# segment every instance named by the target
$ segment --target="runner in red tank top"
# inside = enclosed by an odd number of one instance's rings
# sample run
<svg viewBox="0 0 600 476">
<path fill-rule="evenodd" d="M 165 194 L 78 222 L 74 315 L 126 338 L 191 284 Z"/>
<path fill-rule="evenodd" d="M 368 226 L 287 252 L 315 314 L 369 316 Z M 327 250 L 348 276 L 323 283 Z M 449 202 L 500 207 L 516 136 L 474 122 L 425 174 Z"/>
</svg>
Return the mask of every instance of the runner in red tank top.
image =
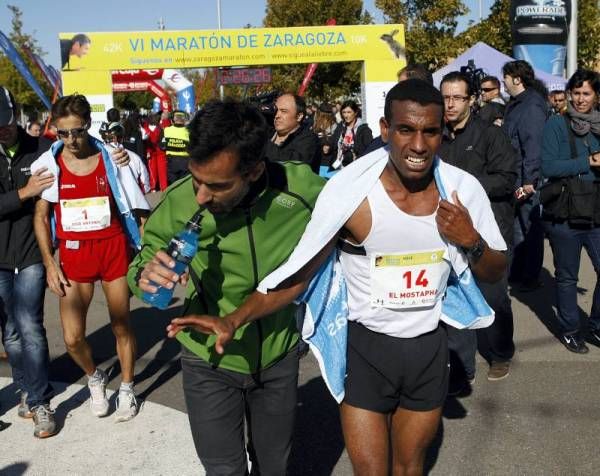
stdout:
<svg viewBox="0 0 600 476">
<path fill-rule="evenodd" d="M 83 95 L 64 96 L 53 105 L 52 112 L 58 135 L 64 144 L 62 154 L 58 157 L 59 179 L 58 202 L 54 206 L 43 198 L 37 202 L 34 226 L 46 270 L 49 288 L 60 297 L 59 304 L 64 341 L 71 357 L 87 374 L 90 393 L 90 409 L 95 416 L 101 417 L 108 413 L 109 403 L 106 397 L 107 376 L 93 361 L 91 349 L 85 338 L 86 315 L 94 292 L 94 283 L 100 280 L 106 298 L 123 378 L 117 401 L 116 421 L 128 421 L 137 414 L 137 403 L 133 390 L 133 378 L 136 348 L 136 341 L 130 325 L 129 292 L 126 276 L 129 259 L 129 246 L 110 187 L 102 155 L 90 141 L 87 130 L 91 121 L 91 107 Z M 53 208 L 55 213 L 60 265 L 54 260 L 48 220 Z"/>
<path fill-rule="evenodd" d="M 118 212 L 108 181 L 104 164 L 100 154 L 97 154 L 97 165 L 91 174 L 82 176 L 74 174 L 66 167 L 62 154 L 58 158 L 58 162 L 61 173 L 59 177 L 59 202 L 53 205 L 56 219 L 56 235 L 59 240 L 81 240 L 109 238 L 124 232 L 118 216 Z M 62 215 L 63 208 L 66 212 L 67 223 L 63 228 Z M 100 215 L 94 220 L 94 211 Z M 105 222 L 101 222 L 104 217 Z"/>
</svg>

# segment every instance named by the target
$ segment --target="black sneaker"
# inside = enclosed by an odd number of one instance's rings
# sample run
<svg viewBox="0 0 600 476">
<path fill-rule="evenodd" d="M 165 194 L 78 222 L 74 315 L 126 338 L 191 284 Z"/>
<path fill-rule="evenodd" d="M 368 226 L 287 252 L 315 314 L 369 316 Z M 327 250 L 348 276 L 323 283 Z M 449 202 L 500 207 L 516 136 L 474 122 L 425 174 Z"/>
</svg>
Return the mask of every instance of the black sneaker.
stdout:
<svg viewBox="0 0 600 476">
<path fill-rule="evenodd" d="M 595 346 L 600 347 L 600 330 L 592 330 L 590 329 L 587 334 L 586 337 L 586 341 L 591 344 Z"/>
<path fill-rule="evenodd" d="M 589 352 L 589 350 L 582 338 L 576 334 L 570 335 L 563 335 L 559 338 L 561 342 L 569 351 L 580 354 L 584 354 Z"/>
</svg>

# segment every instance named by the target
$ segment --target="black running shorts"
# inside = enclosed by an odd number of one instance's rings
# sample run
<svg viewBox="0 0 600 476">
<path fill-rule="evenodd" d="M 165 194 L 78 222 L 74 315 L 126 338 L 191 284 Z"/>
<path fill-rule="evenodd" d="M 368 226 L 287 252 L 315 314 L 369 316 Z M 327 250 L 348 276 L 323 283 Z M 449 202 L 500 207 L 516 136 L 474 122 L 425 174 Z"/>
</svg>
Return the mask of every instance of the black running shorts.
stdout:
<svg viewBox="0 0 600 476">
<path fill-rule="evenodd" d="M 449 367 L 446 332 L 440 327 L 428 333 L 412 338 L 398 338 L 374 332 L 355 322 L 349 322 L 348 331 L 347 371 L 345 383 L 345 397 L 344 402 L 352 406 L 386 414 L 391 413 L 398 407 L 414 411 L 430 411 L 443 405 L 447 395 Z"/>
</svg>

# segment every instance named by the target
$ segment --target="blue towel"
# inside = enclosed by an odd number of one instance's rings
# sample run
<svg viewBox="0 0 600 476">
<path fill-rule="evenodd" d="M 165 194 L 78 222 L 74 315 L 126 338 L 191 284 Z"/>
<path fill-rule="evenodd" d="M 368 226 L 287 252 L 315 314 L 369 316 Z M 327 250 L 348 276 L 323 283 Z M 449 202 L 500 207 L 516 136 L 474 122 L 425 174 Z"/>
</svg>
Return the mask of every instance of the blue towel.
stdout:
<svg viewBox="0 0 600 476">
<path fill-rule="evenodd" d="M 302 339 L 308 343 L 319 364 L 320 370 L 328 389 L 337 402 L 341 402 L 344 396 L 344 385 L 346 366 L 347 323 L 348 313 L 347 290 L 340 263 L 338 259 L 338 253 L 336 249 L 321 267 L 311 281 L 306 291 L 298 298 L 296 302 L 306 304 L 304 320 L 302 327 Z"/>
</svg>

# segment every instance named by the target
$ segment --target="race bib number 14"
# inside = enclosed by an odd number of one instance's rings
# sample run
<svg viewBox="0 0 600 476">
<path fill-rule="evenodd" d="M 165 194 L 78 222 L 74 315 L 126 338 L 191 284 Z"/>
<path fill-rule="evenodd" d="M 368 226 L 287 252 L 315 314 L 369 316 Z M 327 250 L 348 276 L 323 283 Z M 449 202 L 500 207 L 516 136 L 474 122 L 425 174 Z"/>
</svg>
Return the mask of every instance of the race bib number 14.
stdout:
<svg viewBox="0 0 600 476">
<path fill-rule="evenodd" d="M 427 307 L 431 307 L 443 296 L 450 270 L 449 264 L 443 259 L 444 249 L 423 251 L 399 254 L 383 254 L 375 253 L 371 255 L 371 279 L 371 306 L 395 309 L 405 309 Z"/>
</svg>

